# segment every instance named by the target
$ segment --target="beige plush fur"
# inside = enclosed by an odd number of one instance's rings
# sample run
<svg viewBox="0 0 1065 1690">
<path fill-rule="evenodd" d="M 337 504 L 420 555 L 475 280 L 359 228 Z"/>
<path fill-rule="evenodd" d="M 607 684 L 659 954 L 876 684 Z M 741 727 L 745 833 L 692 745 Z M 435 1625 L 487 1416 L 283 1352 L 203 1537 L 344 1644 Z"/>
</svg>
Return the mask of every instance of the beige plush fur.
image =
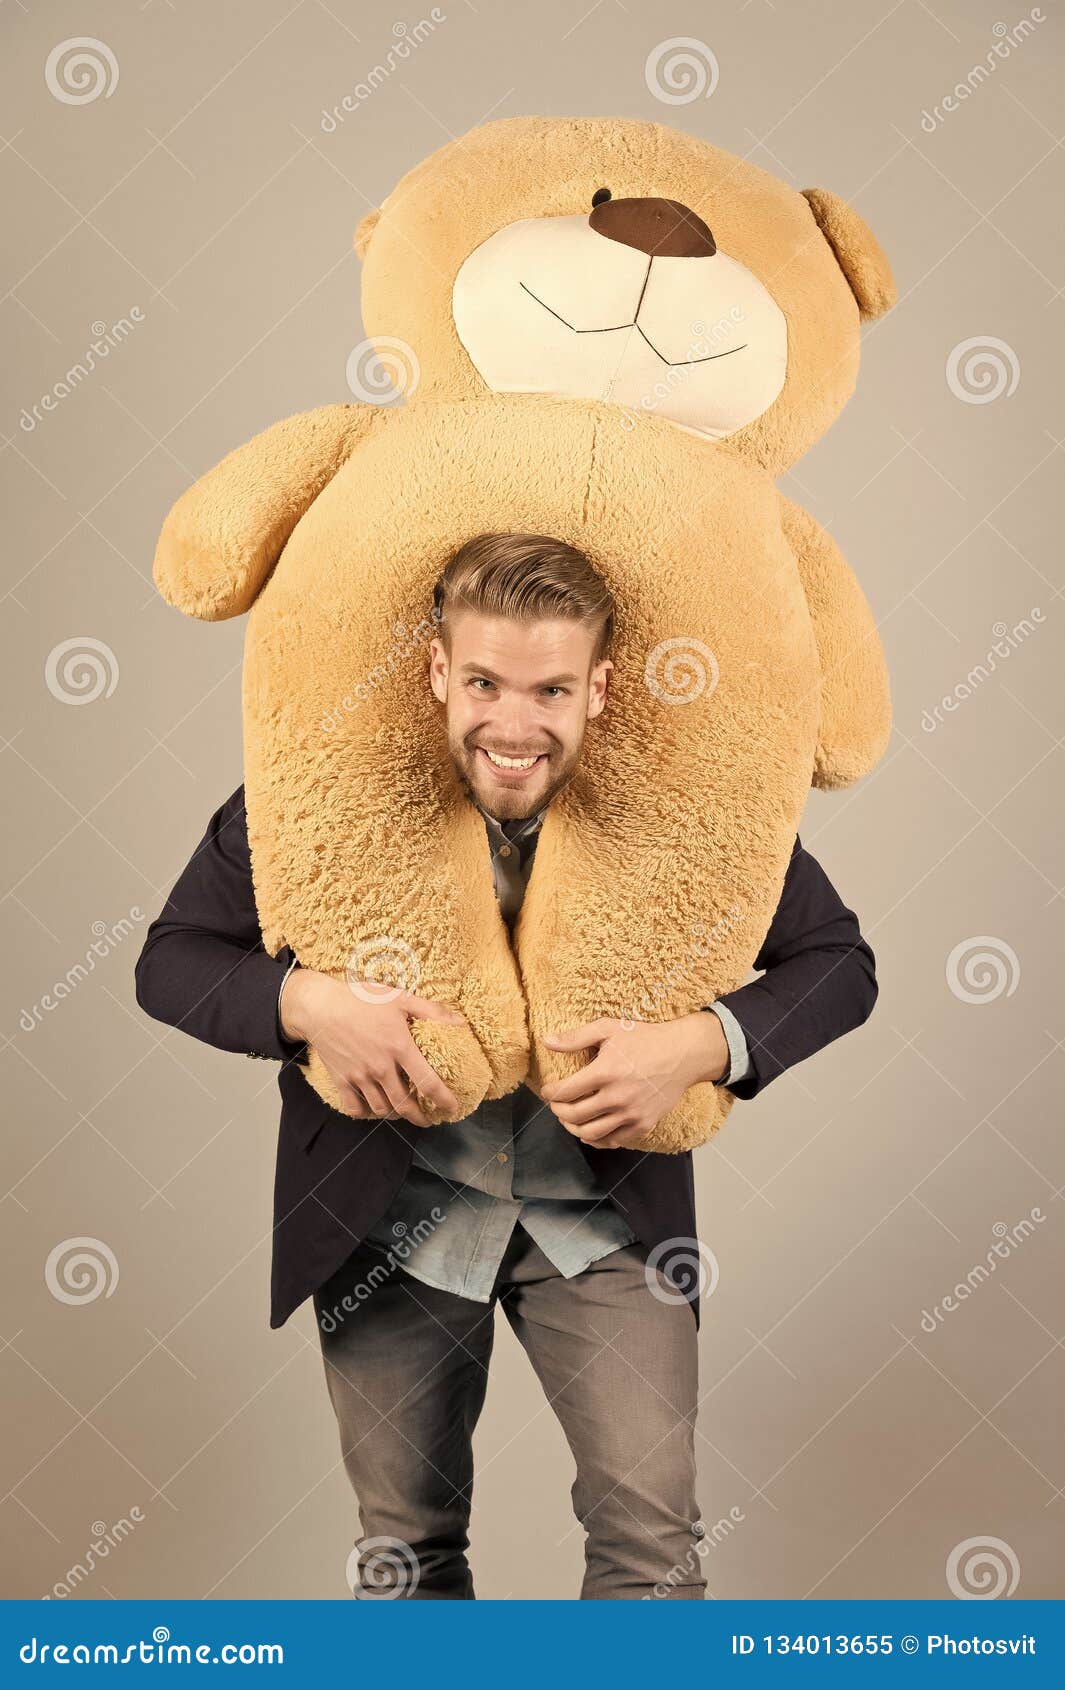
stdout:
<svg viewBox="0 0 1065 1690">
<path fill-rule="evenodd" d="M 548 1051 L 543 1036 L 601 1015 L 661 1021 L 705 1005 L 743 981 L 772 919 L 808 786 L 843 787 L 870 770 L 886 745 L 891 715 L 883 654 L 863 592 L 831 540 L 805 512 L 780 498 L 771 479 L 829 426 L 854 385 L 860 316 L 887 308 L 892 281 L 881 251 L 855 212 L 820 190 L 805 196 L 690 135 L 619 119 L 528 119 L 491 123 L 422 162 L 358 229 L 368 334 L 403 338 L 418 355 L 419 386 L 402 409 L 336 405 L 279 423 L 231 455 L 179 499 L 163 528 L 155 568 L 160 591 L 186 613 L 214 619 L 249 611 L 244 676 L 245 776 L 255 892 L 268 950 L 290 944 L 303 963 L 331 973 L 386 976 L 464 1011 L 470 1031 L 416 1021 L 416 1040 L 468 1112 L 482 1099 L 572 1073 L 584 1059 Z M 718 443 L 600 400 L 488 392 L 456 336 L 449 308 L 455 271 L 475 245 L 512 220 L 585 210 L 597 177 L 619 194 L 674 197 L 711 221 L 718 243 L 762 279 L 788 320 L 788 371 L 782 394 L 757 421 Z M 619 608 L 608 709 L 590 725 L 578 777 L 549 808 L 512 946 L 496 906 L 482 820 L 458 786 L 426 678 L 432 585 L 449 550 L 481 530 L 549 532 L 585 549 L 612 587 Z M 732 1096 L 708 1084 L 691 1088 L 645 1144 L 674 1152 L 706 1140 L 725 1118 Z M 308 1075 L 326 1101 L 335 1101 L 325 1068 L 313 1057 Z"/>
</svg>

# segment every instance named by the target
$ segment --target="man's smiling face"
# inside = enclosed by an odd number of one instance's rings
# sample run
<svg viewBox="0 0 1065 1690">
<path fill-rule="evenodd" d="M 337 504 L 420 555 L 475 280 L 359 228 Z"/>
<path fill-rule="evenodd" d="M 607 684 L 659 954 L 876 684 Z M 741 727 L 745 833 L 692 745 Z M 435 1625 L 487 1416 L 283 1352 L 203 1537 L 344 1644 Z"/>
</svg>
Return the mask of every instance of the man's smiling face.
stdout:
<svg viewBox="0 0 1065 1690">
<path fill-rule="evenodd" d="M 449 750 L 461 781 L 484 810 L 500 821 L 528 817 L 540 811 L 570 779 L 578 763 L 587 723 L 604 708 L 611 663 L 595 658 L 598 629 L 584 620 L 554 617 L 527 619 L 500 616 L 462 607 L 448 613 L 448 638 L 431 642 L 430 684 L 437 699 L 445 706 Z"/>
</svg>

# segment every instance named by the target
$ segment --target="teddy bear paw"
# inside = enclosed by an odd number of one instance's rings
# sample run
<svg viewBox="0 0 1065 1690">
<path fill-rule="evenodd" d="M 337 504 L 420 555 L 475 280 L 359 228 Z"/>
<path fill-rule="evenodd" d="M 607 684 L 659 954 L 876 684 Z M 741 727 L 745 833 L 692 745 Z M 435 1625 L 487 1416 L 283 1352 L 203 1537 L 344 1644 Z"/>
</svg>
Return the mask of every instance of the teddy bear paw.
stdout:
<svg viewBox="0 0 1065 1690">
<path fill-rule="evenodd" d="M 492 1082 L 491 1068 L 480 1044 L 468 1026 L 455 1026 L 433 1020 L 413 1019 L 410 1024 L 412 1036 L 429 1064 L 458 1101 L 458 1109 L 446 1112 L 413 1087 L 419 1106 L 434 1123 L 463 1120 L 473 1112 L 489 1093 Z"/>
<path fill-rule="evenodd" d="M 694 1149 L 708 1141 L 721 1126 L 733 1101 L 730 1093 L 708 1083 L 701 1083 L 686 1090 L 677 1106 L 658 1121 L 654 1129 L 634 1147 L 640 1151 L 677 1154 Z"/>
<path fill-rule="evenodd" d="M 458 1099 L 456 1111 L 446 1112 L 423 1095 L 415 1085 L 411 1088 L 418 1105 L 434 1124 L 465 1119 L 488 1094 L 492 1076 L 488 1063 L 476 1039 L 467 1027 L 451 1026 L 434 1021 L 414 1020 L 410 1023 L 415 1042 L 430 1065 Z M 341 1113 L 350 1115 L 350 1101 L 345 1098 L 319 1055 L 312 1049 L 304 1071 L 307 1079 L 324 1102 Z"/>
</svg>

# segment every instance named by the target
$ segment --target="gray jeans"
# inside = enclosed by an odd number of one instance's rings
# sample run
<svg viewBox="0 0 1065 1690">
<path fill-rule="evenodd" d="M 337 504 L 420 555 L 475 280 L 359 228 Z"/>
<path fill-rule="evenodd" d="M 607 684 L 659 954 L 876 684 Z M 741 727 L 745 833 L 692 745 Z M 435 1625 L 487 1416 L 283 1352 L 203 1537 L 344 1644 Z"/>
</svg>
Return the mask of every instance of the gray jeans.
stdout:
<svg viewBox="0 0 1065 1690">
<path fill-rule="evenodd" d="M 485 1305 L 418 1282 L 374 1248 L 361 1245 L 314 1297 L 329 1391 L 337 1418 L 345 1467 L 358 1498 L 362 1534 L 349 1563 L 349 1580 L 357 1598 L 472 1599 L 475 1594 L 466 1557 L 473 1477 L 472 1436 L 484 1401 L 497 1301 L 521 1343 L 565 1434 L 577 1468 L 571 1500 L 586 1534 L 583 1599 L 703 1599 L 702 1534 L 695 1497 L 694 1426 L 697 1397 L 696 1327 L 691 1308 L 654 1272 L 649 1284 L 643 1247 L 632 1245 L 610 1253 L 573 1278 L 564 1279 L 519 1225 L 501 1264 L 491 1304 Z"/>
</svg>

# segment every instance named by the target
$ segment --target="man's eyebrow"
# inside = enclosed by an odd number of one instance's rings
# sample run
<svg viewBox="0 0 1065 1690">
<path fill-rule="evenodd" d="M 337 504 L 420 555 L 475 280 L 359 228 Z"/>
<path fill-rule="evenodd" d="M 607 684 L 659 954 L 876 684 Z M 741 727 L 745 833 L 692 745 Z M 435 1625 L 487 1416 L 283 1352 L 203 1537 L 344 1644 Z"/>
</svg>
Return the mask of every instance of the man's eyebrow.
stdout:
<svg viewBox="0 0 1065 1690">
<path fill-rule="evenodd" d="M 485 665 L 467 661 L 461 667 L 460 672 L 463 676 L 476 675 L 489 679 L 499 684 L 505 680 Z M 578 682 L 579 678 L 576 674 L 564 673 L 543 679 L 537 684 L 550 686 L 565 684 L 574 684 Z"/>
</svg>

